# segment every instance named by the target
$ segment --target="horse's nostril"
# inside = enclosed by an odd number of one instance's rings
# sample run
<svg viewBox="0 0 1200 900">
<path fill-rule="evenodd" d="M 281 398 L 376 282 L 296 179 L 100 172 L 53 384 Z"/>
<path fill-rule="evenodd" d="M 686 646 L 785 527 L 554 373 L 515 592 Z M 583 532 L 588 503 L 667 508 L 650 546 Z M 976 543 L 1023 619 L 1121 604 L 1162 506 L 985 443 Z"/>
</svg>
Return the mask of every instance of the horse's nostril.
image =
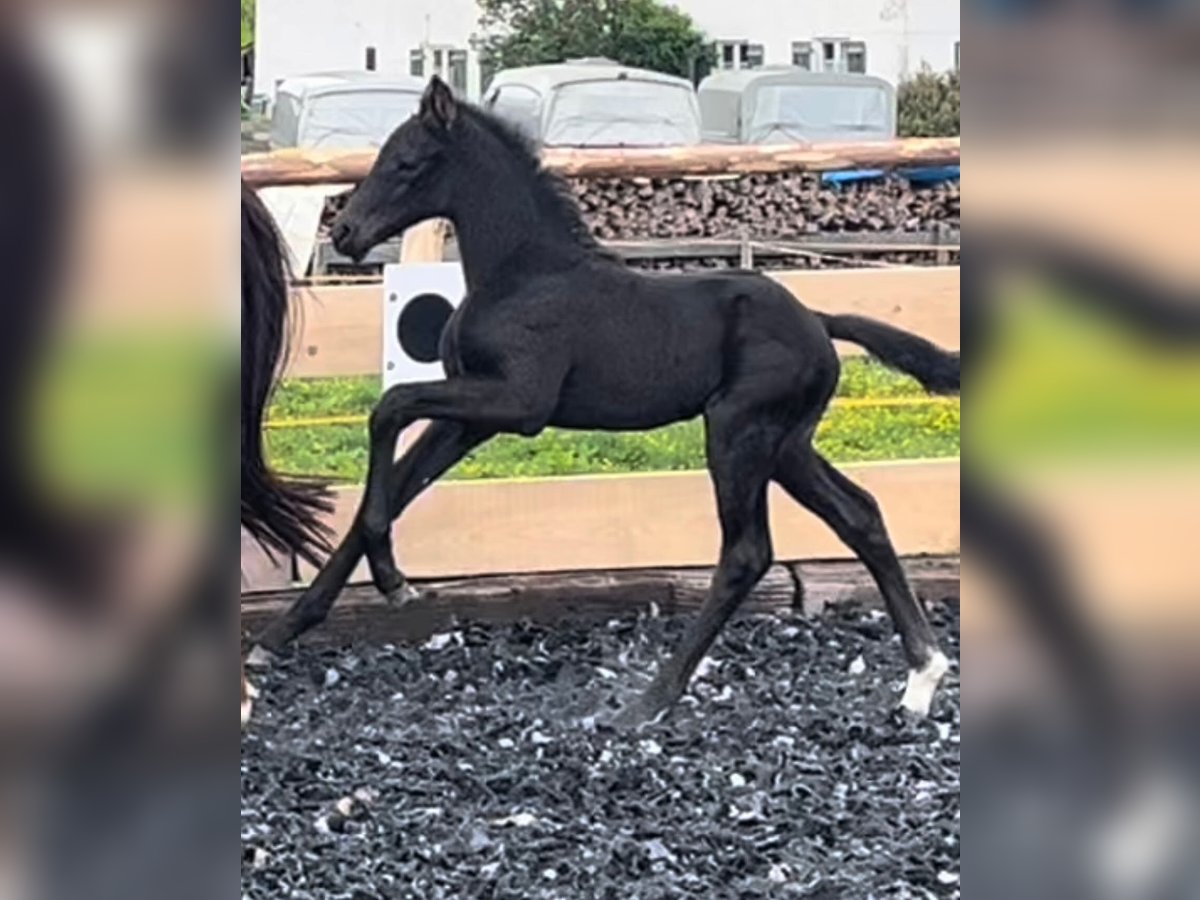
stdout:
<svg viewBox="0 0 1200 900">
<path fill-rule="evenodd" d="M 340 249 L 344 247 L 349 243 L 353 233 L 353 228 L 349 223 L 339 220 L 334 223 L 331 231 L 331 235 L 334 245 Z"/>
</svg>

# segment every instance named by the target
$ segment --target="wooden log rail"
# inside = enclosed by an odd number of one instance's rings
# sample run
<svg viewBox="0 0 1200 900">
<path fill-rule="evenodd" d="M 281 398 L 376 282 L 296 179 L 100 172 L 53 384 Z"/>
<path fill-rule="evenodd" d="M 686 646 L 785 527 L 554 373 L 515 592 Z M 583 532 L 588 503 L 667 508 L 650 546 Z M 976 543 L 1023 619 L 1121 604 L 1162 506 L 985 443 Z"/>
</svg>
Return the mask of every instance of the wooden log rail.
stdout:
<svg viewBox="0 0 1200 900">
<path fill-rule="evenodd" d="M 865 315 L 914 332 L 953 350 L 959 348 L 959 268 L 952 266 L 866 270 L 786 271 L 767 273 L 810 307 L 828 313 Z M 288 377 L 334 377 L 379 373 L 381 363 L 379 351 L 363 352 L 382 345 L 382 289 L 379 284 L 298 288 L 299 321 L 303 323 L 288 364 Z M 406 236 L 404 259 L 409 262 L 432 258 L 420 254 L 441 252 L 421 238 Z M 861 348 L 847 344 L 838 348 L 845 353 L 862 353 Z"/>
<path fill-rule="evenodd" d="M 910 138 L 884 142 L 834 143 L 756 146 L 750 145 L 705 145 L 694 147 L 609 149 L 551 149 L 542 154 L 545 166 L 568 178 L 633 177 L 694 177 L 798 171 L 832 171 L 859 168 L 893 168 L 918 165 L 952 165 L 960 162 L 960 140 L 956 138 Z M 242 156 L 241 175 L 253 187 L 357 183 L 365 177 L 376 157 L 375 150 L 331 152 L 290 149 Z"/>
<path fill-rule="evenodd" d="M 712 575 L 711 567 L 574 572 L 476 577 L 420 582 L 425 594 L 421 601 L 401 610 L 387 606 L 371 584 L 350 587 L 325 624 L 305 637 L 305 643 L 338 644 L 354 641 L 374 643 L 421 641 L 433 634 L 451 629 L 457 621 L 509 622 L 527 619 L 549 624 L 560 621 L 604 619 L 653 608 L 666 615 L 693 612 L 705 598 Z M 760 612 L 789 610 L 812 616 L 831 604 L 849 603 L 876 606 L 882 603 L 872 579 L 860 562 L 832 561 L 781 562 L 773 566 L 748 599 L 747 610 Z M 903 561 L 914 592 L 925 603 L 958 603 L 960 574 L 957 557 L 931 556 Z M 244 634 L 255 635 L 285 609 L 298 593 L 293 589 L 242 595 L 241 624 Z"/>
<path fill-rule="evenodd" d="M 393 545 L 400 565 L 414 578 L 445 579 L 506 573 L 521 574 L 710 566 L 719 554 L 720 534 L 710 478 L 703 471 L 500 480 L 438 482 L 413 503 L 393 529 Z M 899 555 L 953 555 L 959 553 L 959 461 L 937 460 L 845 464 L 838 468 L 874 495 L 886 513 L 889 532 Z M 769 504 L 774 549 L 779 559 L 851 559 L 854 555 L 821 520 L 772 486 Z M 283 590 L 311 579 L 316 571 L 308 564 L 273 563 L 246 537 L 242 546 L 243 591 Z M 361 488 L 348 486 L 334 490 L 335 508 L 326 521 L 336 536 L 347 534 L 361 501 Z M 368 567 L 360 562 L 351 580 L 368 580 Z"/>
</svg>

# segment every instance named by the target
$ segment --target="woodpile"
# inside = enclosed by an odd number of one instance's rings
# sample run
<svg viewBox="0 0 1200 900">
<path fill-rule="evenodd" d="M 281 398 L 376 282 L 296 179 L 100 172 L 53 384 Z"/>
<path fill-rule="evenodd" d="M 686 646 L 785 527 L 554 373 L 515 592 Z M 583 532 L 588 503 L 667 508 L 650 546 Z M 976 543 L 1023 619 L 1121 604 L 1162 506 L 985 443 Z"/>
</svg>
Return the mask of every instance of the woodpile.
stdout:
<svg viewBox="0 0 1200 900">
<path fill-rule="evenodd" d="M 913 188 L 905 179 L 894 176 L 871 182 L 840 186 L 824 184 L 818 175 L 807 173 L 770 173 L 718 179 L 574 179 L 569 183 L 593 231 L 600 240 L 689 237 L 725 238 L 745 236 L 758 240 L 809 236 L 830 233 L 933 232 L 959 229 L 959 184 L 953 181 L 930 187 Z"/>
<path fill-rule="evenodd" d="M 959 265 L 960 257 L 958 251 L 948 252 L 943 259 L 931 253 L 896 252 L 874 252 L 870 254 L 840 253 L 836 255 L 754 255 L 753 268 L 759 271 L 787 271 L 861 268 L 881 265 L 910 266 Z M 682 256 L 653 259 L 626 260 L 631 268 L 649 271 L 674 272 L 698 272 L 734 269 L 740 266 L 739 260 L 729 256 Z"/>
<path fill-rule="evenodd" d="M 828 185 L 813 173 L 795 172 L 746 175 L 732 178 L 571 179 L 567 182 L 594 234 L 601 240 L 692 238 L 747 238 L 760 241 L 780 240 L 826 234 L 932 233 L 956 231 L 960 228 L 960 187 L 957 181 L 915 188 L 899 176 L 843 186 Z M 348 195 L 340 195 L 329 200 L 321 223 L 327 230 Z"/>
</svg>

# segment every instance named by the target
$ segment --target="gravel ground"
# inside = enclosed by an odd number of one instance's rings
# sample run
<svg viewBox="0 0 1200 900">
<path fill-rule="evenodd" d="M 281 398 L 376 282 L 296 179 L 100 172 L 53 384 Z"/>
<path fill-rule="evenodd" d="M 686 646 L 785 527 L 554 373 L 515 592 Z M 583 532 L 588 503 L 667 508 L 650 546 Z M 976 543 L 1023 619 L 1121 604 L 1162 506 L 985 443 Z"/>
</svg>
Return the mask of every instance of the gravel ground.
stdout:
<svg viewBox="0 0 1200 900">
<path fill-rule="evenodd" d="M 644 617 L 554 627 L 466 625 L 421 647 L 359 646 L 338 650 L 303 649 L 255 679 L 263 693 L 241 747 L 243 898 L 611 898 L 738 897 L 882 898 L 959 896 L 959 723 L 957 675 L 947 677 L 930 721 L 907 723 L 895 711 L 904 670 L 900 649 L 882 612 L 837 608 L 816 620 L 746 615 L 731 623 L 682 704 L 668 721 L 627 734 L 605 727 L 606 712 L 647 682 L 659 657 L 679 636 L 687 620 Z M 949 651 L 958 654 L 957 612 L 940 606 L 933 615 Z"/>
</svg>

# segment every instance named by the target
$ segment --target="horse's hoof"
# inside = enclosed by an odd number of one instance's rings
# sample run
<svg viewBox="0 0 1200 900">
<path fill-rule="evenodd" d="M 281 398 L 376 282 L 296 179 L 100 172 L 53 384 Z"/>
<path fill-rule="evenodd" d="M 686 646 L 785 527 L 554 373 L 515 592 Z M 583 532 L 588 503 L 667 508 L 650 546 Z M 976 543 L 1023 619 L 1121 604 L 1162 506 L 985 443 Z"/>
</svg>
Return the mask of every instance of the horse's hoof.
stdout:
<svg viewBox="0 0 1200 900">
<path fill-rule="evenodd" d="M 274 663 L 276 659 L 276 654 L 264 646 L 260 643 L 254 645 L 245 658 L 244 663 L 247 668 L 258 669 L 263 669 L 270 668 Z"/>
<path fill-rule="evenodd" d="M 645 694 L 620 709 L 610 722 L 613 728 L 623 731 L 635 731 L 643 727 L 659 723 L 666 718 L 672 706 L 670 702 L 651 694 Z"/>
<path fill-rule="evenodd" d="M 260 648 L 266 653 L 272 655 L 281 655 L 297 635 L 298 631 L 290 621 L 285 618 L 280 618 L 269 624 L 256 640 L 256 649 Z"/>
<path fill-rule="evenodd" d="M 908 713 L 917 718 L 924 718 L 928 716 L 938 687 L 943 677 L 950 670 L 950 662 L 942 652 L 935 652 L 922 668 L 910 670 L 905 691 L 899 706 Z"/>
<path fill-rule="evenodd" d="M 385 597 L 388 604 L 393 607 L 397 608 L 401 608 L 421 599 L 422 595 L 419 590 L 407 582 L 403 582 L 398 586 L 390 590 L 385 592 Z"/>
</svg>

